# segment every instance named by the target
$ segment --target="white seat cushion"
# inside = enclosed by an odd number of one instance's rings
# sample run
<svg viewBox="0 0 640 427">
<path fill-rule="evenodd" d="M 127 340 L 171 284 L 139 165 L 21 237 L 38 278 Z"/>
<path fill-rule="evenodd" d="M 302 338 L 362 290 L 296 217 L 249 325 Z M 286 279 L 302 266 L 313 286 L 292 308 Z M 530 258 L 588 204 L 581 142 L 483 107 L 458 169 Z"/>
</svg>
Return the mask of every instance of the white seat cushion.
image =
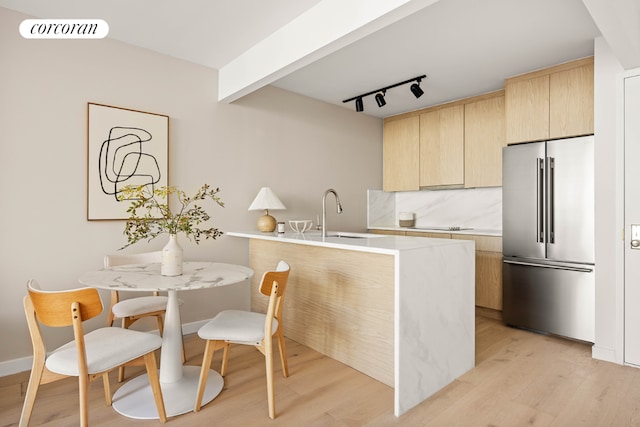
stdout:
<svg viewBox="0 0 640 427">
<path fill-rule="evenodd" d="M 114 316 L 120 318 L 138 315 L 151 312 L 166 310 L 168 300 L 168 296 L 146 296 L 142 297 L 137 297 L 124 300 L 115 304 L 112 309 Z"/>
<path fill-rule="evenodd" d="M 162 344 L 162 338 L 154 334 L 115 327 L 105 327 L 85 334 L 85 344 L 87 359 L 88 374 L 103 372 L 114 368 L 124 363 L 137 358 L 153 350 L 160 348 Z M 46 361 L 46 367 L 53 372 L 73 376 L 78 376 L 78 367 L 76 346 L 75 341 L 71 341 L 52 352 Z"/>
<path fill-rule="evenodd" d="M 200 338 L 208 340 L 222 340 L 237 343 L 255 345 L 259 344 L 264 337 L 265 314 L 238 310 L 226 310 L 221 312 L 206 324 L 198 330 L 198 334 Z M 277 332 L 278 323 L 275 318 L 273 321 L 273 332 Z"/>
</svg>

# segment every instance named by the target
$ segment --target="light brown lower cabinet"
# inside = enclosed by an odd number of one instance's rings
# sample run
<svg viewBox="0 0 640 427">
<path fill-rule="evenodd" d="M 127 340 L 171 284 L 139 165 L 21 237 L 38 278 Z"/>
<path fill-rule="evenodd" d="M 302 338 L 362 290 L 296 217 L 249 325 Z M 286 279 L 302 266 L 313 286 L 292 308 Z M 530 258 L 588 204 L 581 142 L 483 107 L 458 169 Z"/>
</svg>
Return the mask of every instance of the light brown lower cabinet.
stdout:
<svg viewBox="0 0 640 427">
<path fill-rule="evenodd" d="M 476 306 L 502 311 L 502 238 L 495 236 L 472 235 L 464 234 L 432 233 L 416 231 L 408 231 L 404 232 L 388 230 L 369 230 L 369 232 L 379 234 L 403 234 L 414 237 L 424 237 L 435 238 L 471 240 L 475 241 L 476 245 L 476 255 L 475 259 L 476 263 Z"/>
<path fill-rule="evenodd" d="M 435 238 L 450 239 L 452 234 L 448 233 L 443 233 L 412 231 L 407 231 L 406 234 L 407 236 L 418 237 Z"/>
<path fill-rule="evenodd" d="M 374 234 L 393 235 L 405 235 L 405 232 L 403 231 L 387 230 L 371 229 L 367 231 L 369 232 L 368 233 Z"/>
<path fill-rule="evenodd" d="M 473 240 L 476 242 L 476 306 L 488 308 L 502 311 L 502 238 L 493 236 L 468 235 L 458 234 L 452 234 L 452 238 L 456 239 Z"/>
</svg>

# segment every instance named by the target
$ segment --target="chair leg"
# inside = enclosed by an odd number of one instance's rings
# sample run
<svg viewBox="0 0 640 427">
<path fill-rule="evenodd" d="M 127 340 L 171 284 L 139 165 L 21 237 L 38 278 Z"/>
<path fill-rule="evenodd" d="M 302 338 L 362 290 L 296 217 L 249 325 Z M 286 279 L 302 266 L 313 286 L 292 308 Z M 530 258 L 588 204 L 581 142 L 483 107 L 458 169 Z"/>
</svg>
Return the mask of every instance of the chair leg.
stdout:
<svg viewBox="0 0 640 427">
<path fill-rule="evenodd" d="M 207 340 L 206 343 L 199 379 L 197 392 L 195 404 L 194 408 L 194 412 L 198 412 L 201 408 L 203 396 L 207 381 L 213 355 L 216 349 L 217 343 L 218 341 L 211 340 Z"/>
<path fill-rule="evenodd" d="M 111 407 L 112 403 L 112 397 L 110 389 L 110 385 L 109 381 L 108 372 L 105 372 L 102 376 L 103 385 L 105 397 L 106 405 Z"/>
<path fill-rule="evenodd" d="M 145 365 L 149 380 L 151 386 L 159 417 L 161 423 L 165 423 L 167 420 L 167 416 L 160 384 L 156 359 L 155 352 L 150 352 L 144 356 Z"/>
<path fill-rule="evenodd" d="M 228 358 L 231 344 L 226 342 L 224 344 L 224 349 L 221 368 L 220 375 L 224 377 L 226 374 L 228 366 Z"/>
<path fill-rule="evenodd" d="M 107 316 L 107 322 L 106 320 L 107 327 L 112 327 L 115 319 L 113 312 L 110 309 L 109 312 Z"/>
<path fill-rule="evenodd" d="M 118 382 L 121 383 L 124 381 L 125 373 L 125 367 L 121 365 L 118 369 Z M 128 321 L 128 318 L 124 317 L 126 318 L 122 318 L 122 323 L 121 327 L 125 329 L 128 329 L 129 327 L 133 322 Z"/>
<path fill-rule="evenodd" d="M 288 364 L 286 350 L 285 339 L 283 333 L 280 331 L 278 331 L 277 336 L 282 369 L 284 378 L 289 376 L 288 368 Z"/>
<path fill-rule="evenodd" d="M 268 344 L 265 347 L 265 355 L 266 373 L 267 387 L 268 401 L 269 417 L 274 420 L 275 416 L 275 409 L 273 375 L 273 350 L 272 345 Z"/>
<path fill-rule="evenodd" d="M 186 363 L 187 359 L 186 355 L 186 351 L 184 337 L 181 330 L 182 338 L 182 358 L 183 364 Z"/>
<path fill-rule="evenodd" d="M 163 336 L 163 316 L 161 315 L 157 315 L 156 317 L 160 336 Z"/>
<path fill-rule="evenodd" d="M 19 423 L 19 427 L 27 427 L 29 423 L 33 409 L 37 393 L 44 370 L 44 360 L 36 362 L 35 357 L 24 401 Z"/>
<path fill-rule="evenodd" d="M 81 427 L 88 427 L 88 397 L 89 379 L 88 375 L 79 375 L 78 379 L 79 385 L 79 399 L 80 419 L 80 423 Z"/>
</svg>

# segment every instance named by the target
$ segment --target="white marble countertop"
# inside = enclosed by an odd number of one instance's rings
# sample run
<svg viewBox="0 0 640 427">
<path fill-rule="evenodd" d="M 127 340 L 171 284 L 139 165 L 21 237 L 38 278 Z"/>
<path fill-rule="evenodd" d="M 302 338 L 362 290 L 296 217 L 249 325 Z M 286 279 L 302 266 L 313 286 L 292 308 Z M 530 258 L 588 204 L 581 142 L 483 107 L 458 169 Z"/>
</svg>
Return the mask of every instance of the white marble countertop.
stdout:
<svg viewBox="0 0 640 427">
<path fill-rule="evenodd" d="M 310 231 L 303 233 L 288 232 L 279 234 L 275 232 L 244 231 L 246 232 L 225 232 L 226 235 L 254 239 L 258 239 L 334 248 L 384 254 L 396 254 L 401 251 L 457 244 L 466 241 L 460 240 L 414 237 L 376 234 L 341 232 L 328 232 L 329 236 L 324 239 L 319 231 Z M 343 237 L 334 236 L 337 234 Z"/>
<path fill-rule="evenodd" d="M 369 229 L 372 230 L 404 231 L 431 233 L 455 234 L 476 235 L 489 236 L 502 237 L 502 230 L 490 229 L 473 229 L 452 231 L 448 230 L 439 230 L 423 228 L 414 228 L 394 226 L 370 226 Z"/>
<path fill-rule="evenodd" d="M 475 348 L 475 242 L 471 240 L 358 233 L 342 233 L 346 237 L 322 237 L 319 231 L 312 230 L 304 233 L 262 233 L 257 231 L 239 232 L 226 232 L 225 235 L 254 239 L 388 255 L 394 257 L 393 290 L 393 322 L 394 362 L 394 415 L 399 416 L 447 385 L 474 366 Z M 335 257 L 348 254 L 336 252 Z M 328 232 L 330 236 L 342 232 Z M 305 254 L 304 248 L 300 248 L 301 253 Z"/>
</svg>

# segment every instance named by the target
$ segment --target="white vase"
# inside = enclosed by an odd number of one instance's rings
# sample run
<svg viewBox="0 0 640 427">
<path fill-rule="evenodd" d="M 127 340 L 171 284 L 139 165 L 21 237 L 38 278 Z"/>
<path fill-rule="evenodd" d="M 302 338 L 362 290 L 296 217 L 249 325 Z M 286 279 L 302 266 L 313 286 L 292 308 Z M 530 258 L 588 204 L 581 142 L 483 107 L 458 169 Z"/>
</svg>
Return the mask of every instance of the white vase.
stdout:
<svg viewBox="0 0 640 427">
<path fill-rule="evenodd" d="M 169 241 L 162 251 L 161 275 L 166 276 L 177 276 L 182 274 L 183 268 L 183 250 L 177 240 L 177 236 L 174 234 L 170 234 Z"/>
</svg>

